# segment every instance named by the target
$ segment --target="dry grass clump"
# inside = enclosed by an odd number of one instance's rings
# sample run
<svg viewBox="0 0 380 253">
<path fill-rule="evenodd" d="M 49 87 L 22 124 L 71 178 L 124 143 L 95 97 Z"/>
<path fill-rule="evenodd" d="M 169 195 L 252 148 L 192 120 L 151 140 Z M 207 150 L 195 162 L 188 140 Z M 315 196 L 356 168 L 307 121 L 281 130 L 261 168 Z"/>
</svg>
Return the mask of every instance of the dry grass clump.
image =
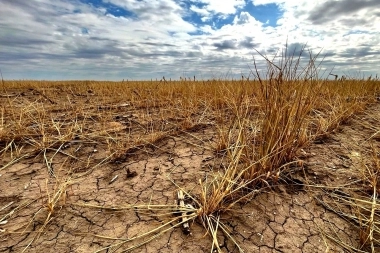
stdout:
<svg viewBox="0 0 380 253">
<path fill-rule="evenodd" d="M 279 66 L 265 57 L 268 64 L 267 76 L 263 80 L 257 70 L 256 73 L 260 83 L 260 95 L 263 117 L 260 123 L 260 131 L 256 143 L 257 147 L 253 156 L 254 160 L 259 161 L 258 166 L 251 167 L 244 176 L 250 179 L 258 175 L 266 174 L 268 178 L 273 177 L 277 180 L 285 165 L 293 161 L 296 156 L 299 149 L 307 145 L 311 138 L 308 128 L 309 120 L 308 116 L 318 99 L 317 95 L 324 82 L 318 79 L 315 58 L 310 57 L 310 59 L 306 66 L 300 66 L 300 56 L 297 58 L 293 56 L 288 57 L 282 56 Z"/>
<path fill-rule="evenodd" d="M 213 247 L 220 252 L 219 243 L 216 234 L 219 229 L 235 242 L 241 252 L 243 251 L 229 234 L 227 227 L 221 222 L 220 217 L 224 212 L 232 211 L 235 204 L 248 200 L 260 190 L 278 180 L 281 174 L 294 159 L 299 149 L 307 144 L 310 138 L 307 134 L 307 117 L 317 97 L 317 85 L 320 86 L 320 81 L 311 75 L 314 71 L 314 59 L 309 64 L 304 73 L 298 79 L 292 80 L 297 71 L 298 63 L 293 67 L 293 57 L 283 60 L 279 67 L 266 58 L 268 65 L 268 72 L 266 80 L 262 78 L 256 69 L 256 74 L 258 81 L 255 86 L 259 88 L 259 92 L 254 95 L 260 106 L 253 109 L 250 103 L 252 94 L 245 90 L 240 90 L 230 106 L 233 116 L 228 131 L 224 130 L 225 135 L 221 136 L 217 146 L 218 150 L 225 149 L 227 153 L 228 163 L 224 172 L 213 176 L 205 181 L 200 183 L 201 187 L 201 193 L 197 202 L 199 218 L 213 239 Z"/>
</svg>

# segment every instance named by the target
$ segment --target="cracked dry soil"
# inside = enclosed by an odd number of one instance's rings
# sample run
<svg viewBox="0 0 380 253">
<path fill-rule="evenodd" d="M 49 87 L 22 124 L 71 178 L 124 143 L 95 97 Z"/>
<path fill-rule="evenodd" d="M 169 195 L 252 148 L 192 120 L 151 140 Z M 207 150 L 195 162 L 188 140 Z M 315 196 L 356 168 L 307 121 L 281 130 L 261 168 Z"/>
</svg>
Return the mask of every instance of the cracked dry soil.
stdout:
<svg viewBox="0 0 380 253">
<path fill-rule="evenodd" d="M 144 204 L 174 204 L 176 187 L 168 178 L 188 191 L 196 193 L 199 180 L 220 169 L 218 157 L 205 143 L 212 142 L 217 135 L 217 130 L 214 124 L 207 124 L 192 130 L 190 134 L 184 133 L 166 136 L 153 145 L 145 145 L 131 151 L 125 156 L 115 161 L 103 163 L 91 170 L 83 170 L 83 166 L 90 156 L 97 161 L 102 161 L 107 155 L 107 148 L 102 144 L 97 143 L 73 142 L 66 152 L 47 151 L 46 155 L 57 178 L 50 176 L 42 154 L 23 159 L 0 171 L 0 218 L 6 217 L 0 226 L 0 252 L 22 252 L 26 247 L 26 252 L 94 252 L 116 242 L 108 238 L 124 238 L 133 237 L 158 226 L 163 222 L 159 218 L 129 210 L 117 211 L 84 207 L 79 204 L 116 206 Z M 370 164 L 372 145 L 380 149 L 379 138 L 370 138 L 379 130 L 378 123 L 380 119 L 380 102 L 358 115 L 353 117 L 322 142 L 313 144 L 299 156 L 304 161 L 302 167 L 295 168 L 286 183 L 282 182 L 280 186 L 262 191 L 247 203 L 236 206 L 235 211 L 222 216 L 223 222 L 230 227 L 232 235 L 246 252 L 346 252 L 340 245 L 333 242 L 325 235 L 330 235 L 349 245 L 357 246 L 359 242 L 359 232 L 352 222 L 343 218 L 317 200 L 329 198 L 327 189 L 349 184 L 353 185 L 358 181 L 362 167 Z M 134 250 L 133 252 L 209 252 L 211 248 L 211 240 L 197 220 L 191 224 L 191 235 L 184 235 L 180 228 L 175 228 Z M 52 197 L 57 188 L 69 175 L 73 180 L 57 203 L 47 225 L 43 227 L 48 211 L 47 202 L 48 196 Z M 227 238 L 220 234 L 221 249 L 226 252 L 237 252 L 236 248 Z M 76 159 L 65 154 L 76 151 Z M 341 187 L 341 191 L 350 194 L 349 189 Z M 309 187 L 304 185 L 317 185 L 326 187 Z M 114 131 L 121 132 L 126 130 L 122 127 Z M 123 246 L 115 251 L 122 252 Z M 2 167 L 8 162 L 4 159 Z"/>
</svg>

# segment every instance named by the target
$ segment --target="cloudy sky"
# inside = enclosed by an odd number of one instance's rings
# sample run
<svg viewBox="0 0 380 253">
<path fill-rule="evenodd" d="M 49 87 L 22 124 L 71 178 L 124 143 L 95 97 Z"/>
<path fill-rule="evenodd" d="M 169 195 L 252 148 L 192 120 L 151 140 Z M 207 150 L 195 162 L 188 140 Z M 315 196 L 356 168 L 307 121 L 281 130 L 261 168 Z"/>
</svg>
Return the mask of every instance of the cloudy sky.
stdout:
<svg viewBox="0 0 380 253">
<path fill-rule="evenodd" d="M 324 56 L 323 69 L 339 74 L 346 74 L 350 76 L 380 74 L 380 0 L 374 0 L 187 0 L 0 0 L 0 68 L 5 79 L 47 79 L 136 80 L 165 77 L 179 79 L 180 76 L 215 77 L 234 77 L 248 74 L 253 66 L 253 57 L 259 61 L 259 69 L 265 62 L 260 58 L 255 49 L 268 56 L 272 56 L 283 49 L 287 40 L 289 50 L 299 50 L 304 44 L 314 54 L 320 52 Z"/>
</svg>

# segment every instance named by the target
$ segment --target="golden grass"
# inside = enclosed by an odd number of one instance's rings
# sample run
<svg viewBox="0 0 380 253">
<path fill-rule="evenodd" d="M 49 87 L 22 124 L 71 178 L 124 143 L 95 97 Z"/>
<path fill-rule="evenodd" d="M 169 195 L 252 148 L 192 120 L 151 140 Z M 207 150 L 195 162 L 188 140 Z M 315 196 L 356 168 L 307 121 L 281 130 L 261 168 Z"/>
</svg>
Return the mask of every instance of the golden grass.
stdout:
<svg viewBox="0 0 380 253">
<path fill-rule="evenodd" d="M 197 196 L 186 195 L 196 203 L 194 209 L 180 208 L 176 205 L 112 207 L 112 210 L 132 208 L 140 211 L 156 209 L 168 216 L 180 212 L 188 214 L 189 219 L 199 218 L 213 240 L 213 249 L 220 251 L 217 235 L 218 231 L 224 232 L 243 251 L 229 234 L 227 227 L 220 220 L 220 215 L 233 209 L 235 204 L 249 199 L 263 188 L 277 182 L 284 172 L 291 169 L 291 164 L 296 163 L 300 149 L 314 141 L 324 139 L 352 115 L 365 109 L 367 105 L 374 102 L 380 91 L 380 82 L 372 80 L 355 80 L 331 81 L 319 79 L 316 58 L 312 56 L 305 66 L 301 66 L 300 57 L 282 57 L 280 62 L 276 63 L 263 56 L 268 64 L 266 75 L 262 76 L 257 69 L 252 72 L 255 80 L 162 81 L 158 82 L 144 81 L 112 82 L 102 81 L 3 81 L 2 103 L 0 109 L 0 159 L 5 162 L 1 164 L 0 171 L 23 159 L 40 156 L 47 166 L 47 177 L 55 175 L 50 166 L 53 157 L 58 153 L 81 162 L 82 177 L 106 161 L 121 159 L 130 151 L 145 145 L 152 145 L 169 136 L 191 131 L 197 126 L 215 124 L 219 138 L 209 146 L 217 152 L 225 152 L 227 159 L 225 170 L 199 182 L 201 195 Z M 358 207 L 358 216 L 364 245 L 369 245 L 374 253 L 373 244 L 379 234 L 375 217 L 378 204 L 376 198 L 379 190 L 377 170 L 367 169 L 364 174 L 371 186 L 372 198 L 360 203 L 355 199 L 348 199 L 349 203 Z M 79 150 L 71 150 L 69 145 L 73 143 L 101 143 L 108 147 L 106 158 L 102 160 L 77 158 Z M 71 179 L 60 182 L 53 192 L 46 192 L 46 221 L 41 229 L 50 221 L 58 202 L 62 200 Z M 148 242 L 162 233 L 171 229 L 170 224 L 181 218 L 175 217 L 156 230 L 147 232 L 136 238 L 122 239 L 112 250 L 134 240 L 143 238 L 143 244 Z M 116 125 L 121 118 L 126 125 Z M 54 154 L 48 158 L 47 151 Z M 79 168 L 70 168 L 74 173 Z M 119 131 L 116 127 L 122 127 L 124 131 Z"/>
</svg>

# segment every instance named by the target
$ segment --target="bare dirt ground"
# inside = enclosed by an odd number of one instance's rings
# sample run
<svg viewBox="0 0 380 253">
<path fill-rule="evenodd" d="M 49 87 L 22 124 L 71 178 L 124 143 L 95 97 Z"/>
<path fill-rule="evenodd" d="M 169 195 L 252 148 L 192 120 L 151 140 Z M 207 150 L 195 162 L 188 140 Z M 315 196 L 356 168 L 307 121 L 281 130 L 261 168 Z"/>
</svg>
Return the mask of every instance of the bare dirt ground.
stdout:
<svg viewBox="0 0 380 253">
<path fill-rule="evenodd" d="M 31 154 L 11 163 L 12 158 L 4 156 L 1 162 L 0 181 L 0 252 L 97 252 L 122 252 L 140 241 L 127 242 L 118 248 L 109 246 L 151 230 L 163 223 L 164 219 L 153 215 L 140 213 L 133 209 L 116 210 L 96 208 L 91 206 L 110 206 L 121 207 L 131 205 L 175 204 L 177 185 L 194 195 L 198 194 L 199 181 L 222 169 L 220 155 L 215 154 L 211 147 L 217 138 L 217 123 L 210 117 L 184 131 L 172 131 L 171 125 L 176 119 L 168 119 L 159 126 L 164 135 L 155 137 L 154 145 L 144 143 L 131 149 L 125 148 L 125 153 L 119 154 L 117 159 L 108 159 L 111 148 L 104 142 L 95 142 L 90 138 L 83 138 L 105 128 L 110 133 L 123 137 L 125 132 L 133 139 L 133 130 L 147 124 L 146 114 L 142 117 L 137 107 L 130 108 L 127 104 L 119 107 L 106 123 L 91 115 L 93 122 L 88 127 L 92 132 L 68 141 L 62 146 Z M 379 136 L 380 102 L 371 106 L 363 113 L 354 116 L 325 139 L 320 140 L 298 155 L 303 161 L 292 169 L 293 173 L 284 175 L 277 186 L 262 190 L 246 203 L 236 206 L 235 211 L 223 214 L 221 219 L 229 226 L 232 236 L 246 252 L 350 252 L 350 246 L 359 248 L 361 243 L 360 225 L 348 216 L 356 216 L 359 212 L 345 202 L 346 196 L 355 197 L 365 195 L 362 177 L 366 167 L 371 166 L 374 147 L 380 150 Z M 191 235 L 185 235 L 180 227 L 173 228 L 132 252 L 211 252 L 211 239 L 196 219 L 191 225 Z M 226 252 L 238 252 L 236 246 L 220 233 L 221 249 Z M 71 116 L 63 109 L 54 113 L 64 124 Z M 60 193 L 59 188 L 66 183 L 67 187 Z M 18 153 L 28 153 L 28 146 Z M 369 252 L 370 248 L 364 246 L 361 251 Z M 57 202 L 52 201 L 59 195 Z M 47 203 L 56 204 L 51 207 Z"/>
</svg>

